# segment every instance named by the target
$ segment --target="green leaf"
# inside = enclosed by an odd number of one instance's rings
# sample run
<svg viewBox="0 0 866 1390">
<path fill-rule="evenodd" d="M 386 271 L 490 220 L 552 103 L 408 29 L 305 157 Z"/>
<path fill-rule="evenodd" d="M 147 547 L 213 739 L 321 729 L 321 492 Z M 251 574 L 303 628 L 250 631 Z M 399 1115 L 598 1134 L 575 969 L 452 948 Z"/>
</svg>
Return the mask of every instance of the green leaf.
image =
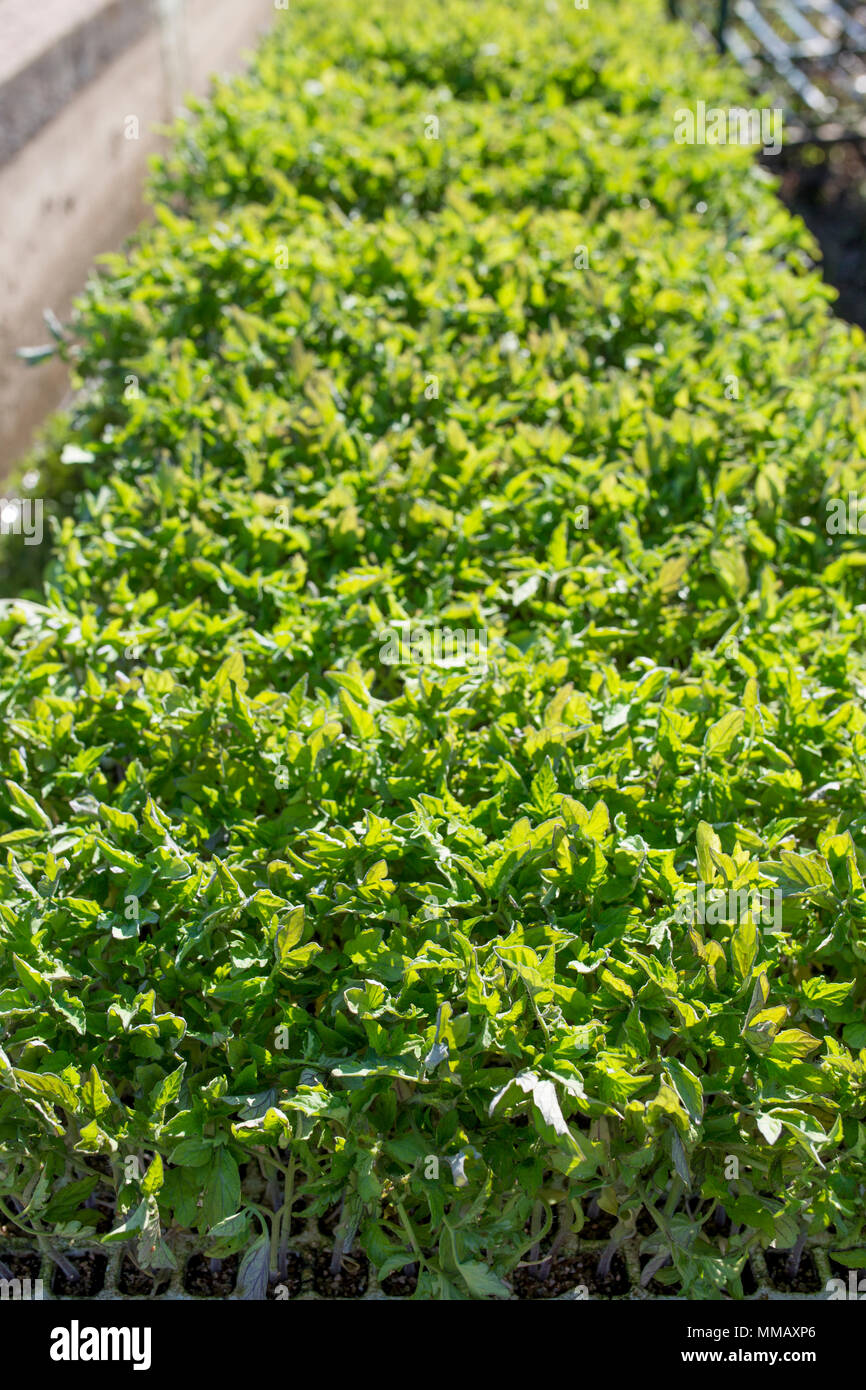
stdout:
<svg viewBox="0 0 866 1390">
<path fill-rule="evenodd" d="M 164 1175 L 163 1164 L 160 1155 L 156 1154 L 149 1168 L 142 1181 L 142 1192 L 147 1196 L 151 1196 L 158 1192 L 163 1187 Z"/>
<path fill-rule="evenodd" d="M 745 721 L 745 713 L 739 709 L 730 711 L 712 725 L 707 731 L 704 742 L 704 746 L 708 755 L 719 756 L 726 754 L 743 728 Z"/>
<path fill-rule="evenodd" d="M 248 1249 L 241 1263 L 236 1284 L 236 1296 L 244 1301 L 265 1300 L 267 1293 L 269 1272 L 270 1244 L 267 1235 L 261 1235 Z"/>
<path fill-rule="evenodd" d="M 51 820 L 33 796 L 15 782 L 7 778 L 5 784 L 13 803 L 17 808 L 36 829 L 53 829 Z"/>
<path fill-rule="evenodd" d="M 111 1100 L 95 1066 L 91 1065 L 88 1075 L 82 1085 L 81 1094 L 82 1105 L 89 1113 L 98 1118 L 111 1109 Z"/>
<path fill-rule="evenodd" d="M 0 1048 L 0 1085 L 13 1091 L 18 1091 L 18 1084 L 14 1070 L 7 1055 L 1 1046 Z"/>
<path fill-rule="evenodd" d="M 127 1240 L 132 1235 L 142 1230 L 148 1211 L 148 1199 L 144 1199 L 138 1205 L 126 1218 L 122 1223 L 102 1238 L 102 1244 L 109 1244 Z"/>
<path fill-rule="evenodd" d="M 752 921 L 745 921 L 740 924 L 734 932 L 731 939 L 731 956 L 733 968 L 738 979 L 744 983 L 749 980 L 758 955 L 758 930 Z"/>
<path fill-rule="evenodd" d="M 759 1131 L 766 1140 L 768 1144 L 773 1145 L 782 1133 L 783 1127 L 781 1121 L 771 1114 L 766 1113 L 757 1117 L 756 1124 Z"/>
<path fill-rule="evenodd" d="M 713 829 L 708 823 L 701 821 L 697 827 L 696 841 L 697 845 L 697 861 L 700 880 L 706 884 L 711 884 L 715 876 L 715 866 L 712 856 L 713 851 L 721 852 L 721 841 Z"/>
<path fill-rule="evenodd" d="M 240 1179 L 237 1164 L 225 1147 L 220 1147 L 215 1152 L 211 1161 L 204 1189 L 204 1200 L 203 1217 L 206 1229 L 211 1229 L 236 1212 L 240 1203 Z"/>
<path fill-rule="evenodd" d="M 463 1261 L 458 1264 L 458 1270 L 472 1298 L 476 1299 L 499 1298 L 511 1298 L 511 1288 L 481 1261 Z"/>
<path fill-rule="evenodd" d="M 171 1154 L 171 1163 L 183 1167 L 200 1167 L 209 1163 L 213 1150 L 213 1143 L 208 1140 L 196 1138 L 190 1138 L 181 1141 L 173 1150 Z"/>
<path fill-rule="evenodd" d="M 77 1112 L 78 1101 L 75 1092 L 70 1085 L 61 1078 L 50 1073 L 35 1073 L 13 1068 L 13 1073 L 19 1087 L 24 1089 L 27 1093 L 64 1107 L 71 1116 Z"/>
<path fill-rule="evenodd" d="M 801 1029 L 787 1029 L 778 1033 L 773 1040 L 770 1056 L 781 1061 L 792 1061 L 804 1058 L 821 1046 L 820 1041 Z"/>
<path fill-rule="evenodd" d="M 683 1104 L 693 1124 L 700 1124 L 703 1113 L 703 1088 L 700 1078 L 692 1071 L 674 1058 L 667 1058 L 666 1067 L 672 1085 Z"/>
<path fill-rule="evenodd" d="M 368 710 L 361 707 L 346 690 L 340 689 L 338 693 L 340 706 L 348 719 L 353 732 L 358 738 L 365 740 L 373 738 L 376 733 L 376 725 L 374 717 Z"/>
<path fill-rule="evenodd" d="M 176 1102 L 180 1093 L 186 1067 L 186 1063 L 181 1063 L 179 1067 L 161 1080 L 154 1088 L 151 1095 L 151 1113 L 158 1116 L 169 1106 Z"/>
</svg>

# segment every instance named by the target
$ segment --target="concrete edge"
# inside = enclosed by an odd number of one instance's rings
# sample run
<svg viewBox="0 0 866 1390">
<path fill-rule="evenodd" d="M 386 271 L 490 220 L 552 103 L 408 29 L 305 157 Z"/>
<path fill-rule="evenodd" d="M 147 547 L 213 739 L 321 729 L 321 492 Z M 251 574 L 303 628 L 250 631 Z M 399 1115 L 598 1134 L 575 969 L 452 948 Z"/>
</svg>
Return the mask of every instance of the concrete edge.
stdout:
<svg viewBox="0 0 866 1390">
<path fill-rule="evenodd" d="M 0 166 L 6 163 L 67 105 L 70 100 L 123 52 L 137 41 L 159 21 L 155 0 L 106 0 L 98 11 L 72 27 L 59 26 L 38 55 L 0 83 Z"/>
</svg>

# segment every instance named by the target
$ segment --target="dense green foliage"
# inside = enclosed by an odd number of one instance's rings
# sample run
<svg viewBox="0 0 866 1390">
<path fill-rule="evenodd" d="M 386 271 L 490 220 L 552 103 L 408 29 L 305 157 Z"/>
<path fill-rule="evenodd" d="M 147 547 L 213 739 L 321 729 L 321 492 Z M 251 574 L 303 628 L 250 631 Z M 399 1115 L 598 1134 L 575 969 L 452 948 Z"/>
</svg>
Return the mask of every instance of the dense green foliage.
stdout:
<svg viewBox="0 0 866 1390">
<path fill-rule="evenodd" d="M 675 146 L 672 113 L 687 98 L 730 103 L 739 82 L 661 21 L 658 1 L 548 3 L 310 0 L 278 18 L 254 68 L 183 125 L 155 177 L 158 220 L 128 257 L 109 259 L 79 308 L 75 367 L 87 387 L 68 425 L 67 459 L 85 463 L 86 491 L 58 535 L 41 602 L 7 602 L 0 612 L 3 799 L 0 803 L 0 1192 L 27 1203 L 24 1229 L 82 1235 L 97 1217 L 82 1204 L 109 1160 L 119 1201 L 115 1239 L 135 1239 L 143 1263 L 168 1264 L 177 1231 L 213 1232 L 213 1251 L 245 1250 L 249 1286 L 287 1240 L 293 1202 L 314 1216 L 340 1206 L 339 1240 L 364 1249 L 381 1274 L 421 1257 L 421 1297 L 497 1297 L 539 1228 L 582 1225 L 592 1198 L 617 1218 L 615 1240 L 642 1230 L 643 1254 L 672 1256 L 661 1276 L 697 1298 L 737 1293 L 748 1248 L 830 1231 L 834 1250 L 861 1246 L 866 1127 L 863 552 L 859 538 L 826 534 L 825 502 L 861 484 L 866 425 L 861 333 L 832 320 L 803 228 L 782 209 L 747 149 Z M 388 664 L 381 659 L 382 629 L 406 622 L 486 633 L 488 662 Z M 782 919 L 771 929 L 742 916 L 688 925 L 676 902 L 698 883 L 782 891 Z M 274 1215 L 252 1178 L 285 1177 L 286 1203 Z"/>
</svg>

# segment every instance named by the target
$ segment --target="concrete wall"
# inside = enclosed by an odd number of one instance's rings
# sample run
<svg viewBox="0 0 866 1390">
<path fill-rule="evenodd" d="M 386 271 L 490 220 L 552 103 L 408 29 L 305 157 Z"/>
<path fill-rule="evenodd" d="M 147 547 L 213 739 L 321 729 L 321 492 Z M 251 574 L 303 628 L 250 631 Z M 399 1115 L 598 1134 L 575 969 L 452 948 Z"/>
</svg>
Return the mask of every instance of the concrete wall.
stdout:
<svg viewBox="0 0 866 1390">
<path fill-rule="evenodd" d="M 160 144 L 154 129 L 179 109 L 185 92 L 206 92 L 210 75 L 238 69 L 246 53 L 275 16 L 274 0 L 0 0 L 0 361 L 0 477 L 28 448 L 36 428 L 69 391 L 65 367 L 56 361 L 29 367 L 16 356 L 16 348 L 50 342 L 42 313 L 47 307 L 63 321 L 97 254 L 118 248 L 145 213 L 141 195 L 149 156 Z M 138 118 L 140 138 L 129 139 L 130 117 Z"/>
</svg>

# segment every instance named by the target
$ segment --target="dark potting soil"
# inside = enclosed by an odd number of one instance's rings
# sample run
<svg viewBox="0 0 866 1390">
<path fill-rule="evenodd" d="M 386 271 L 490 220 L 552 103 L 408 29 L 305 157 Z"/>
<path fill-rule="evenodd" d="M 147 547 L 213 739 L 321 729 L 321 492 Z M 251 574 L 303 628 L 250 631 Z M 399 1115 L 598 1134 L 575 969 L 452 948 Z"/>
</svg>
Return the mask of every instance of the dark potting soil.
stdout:
<svg viewBox="0 0 866 1390">
<path fill-rule="evenodd" d="M 327 1249 L 317 1249 L 314 1255 L 313 1285 L 316 1293 L 323 1297 L 332 1299 L 357 1298 L 365 1292 L 368 1284 L 368 1262 L 366 1257 L 358 1255 L 344 1256 L 342 1268 L 336 1276 L 330 1273 L 332 1251 Z"/>
<path fill-rule="evenodd" d="M 579 1233 L 581 1239 L 586 1241 L 597 1240 L 607 1240 L 617 1224 L 617 1217 L 601 1211 L 597 1217 L 586 1220 Z M 656 1229 L 653 1224 L 652 1230 Z"/>
<path fill-rule="evenodd" d="M 418 1281 L 418 1264 L 412 1263 L 388 1275 L 380 1284 L 382 1291 L 389 1296 L 393 1297 L 410 1298 L 415 1292 Z"/>
<path fill-rule="evenodd" d="M 518 1267 L 508 1279 L 520 1299 L 531 1300 L 555 1298 L 580 1286 L 586 1287 L 588 1297 L 612 1297 L 628 1293 L 630 1286 L 625 1260 L 619 1255 L 614 1256 L 607 1276 L 601 1279 L 598 1274 L 598 1254 L 583 1253 L 555 1257 L 546 1278 L 539 1279 L 533 1267 Z"/>
<path fill-rule="evenodd" d="M 187 1292 L 198 1296 L 225 1297 L 234 1290 L 239 1266 L 238 1256 L 234 1255 L 223 1260 L 212 1260 L 205 1256 L 197 1254 L 191 1257 L 186 1266 L 183 1283 Z"/>
<path fill-rule="evenodd" d="M 107 1264 L 107 1258 L 94 1252 L 89 1252 L 79 1256 L 67 1256 L 68 1262 L 75 1270 L 75 1277 L 68 1275 L 59 1265 L 55 1270 L 52 1282 L 52 1292 L 59 1296 L 67 1295 L 82 1298 L 93 1297 L 100 1292 L 103 1286 Z"/>
<path fill-rule="evenodd" d="M 122 1294 L 149 1297 L 156 1297 L 163 1291 L 168 1279 L 168 1271 L 159 1271 L 156 1276 L 150 1271 L 140 1269 L 129 1256 L 125 1256 L 122 1262 L 118 1279 L 118 1289 Z"/>
<path fill-rule="evenodd" d="M 800 1260 L 797 1274 L 790 1274 L 787 1267 L 791 1251 L 765 1250 L 764 1255 L 770 1280 L 775 1290 L 787 1293 L 813 1294 L 822 1291 L 822 1282 L 811 1256 L 804 1252 Z"/>
<path fill-rule="evenodd" d="M 29 1278 L 34 1279 L 39 1276 L 41 1265 L 41 1257 L 36 1254 L 17 1254 L 5 1252 L 2 1248 L 2 1240 L 0 1240 L 0 1264 L 8 1270 L 12 1278 Z"/>
<path fill-rule="evenodd" d="M 272 1276 L 266 1294 L 266 1298 L 271 1301 L 283 1301 L 297 1297 L 302 1289 L 302 1280 L 304 1264 L 300 1255 L 294 1251 L 288 1251 L 286 1259 L 285 1270 L 276 1276 Z"/>
</svg>

